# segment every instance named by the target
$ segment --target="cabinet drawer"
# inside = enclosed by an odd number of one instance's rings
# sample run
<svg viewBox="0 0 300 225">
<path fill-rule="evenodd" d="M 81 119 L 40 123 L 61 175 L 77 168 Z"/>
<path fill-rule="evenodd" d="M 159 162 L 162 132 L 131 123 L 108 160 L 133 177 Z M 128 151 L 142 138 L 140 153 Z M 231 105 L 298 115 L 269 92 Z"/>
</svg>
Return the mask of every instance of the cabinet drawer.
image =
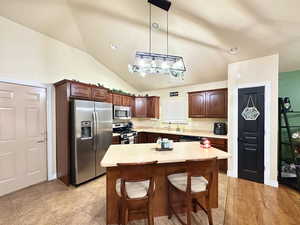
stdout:
<svg viewBox="0 0 300 225">
<path fill-rule="evenodd" d="M 91 99 L 91 87 L 85 86 L 86 85 L 76 84 L 72 83 L 71 86 L 71 97 L 75 97 L 87 99 Z"/>
<path fill-rule="evenodd" d="M 108 91 L 107 89 L 99 88 L 93 88 L 92 91 L 93 100 L 98 101 L 106 101 L 108 96 Z"/>
<path fill-rule="evenodd" d="M 228 146 L 227 145 L 227 140 L 226 139 L 218 138 L 207 138 L 210 140 L 211 144 L 222 145 Z"/>
</svg>

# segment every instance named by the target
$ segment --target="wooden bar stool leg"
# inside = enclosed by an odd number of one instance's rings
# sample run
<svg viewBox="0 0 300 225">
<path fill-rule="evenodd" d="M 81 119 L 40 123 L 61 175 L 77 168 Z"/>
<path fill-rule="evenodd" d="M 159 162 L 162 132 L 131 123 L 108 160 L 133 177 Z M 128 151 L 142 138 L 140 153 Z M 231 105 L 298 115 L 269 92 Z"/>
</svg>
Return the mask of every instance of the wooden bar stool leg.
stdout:
<svg viewBox="0 0 300 225">
<path fill-rule="evenodd" d="M 172 215 L 171 204 L 171 194 L 170 185 L 168 185 L 168 197 L 167 195 L 168 199 L 168 219 L 171 219 Z"/>
<path fill-rule="evenodd" d="M 127 225 L 128 221 L 128 211 L 127 207 L 122 206 L 122 210 L 120 211 L 122 211 L 121 215 L 123 215 L 121 217 L 122 225 Z"/>
<path fill-rule="evenodd" d="M 210 202 L 208 197 L 206 197 L 207 209 L 207 213 L 208 217 L 209 225 L 213 225 L 212 215 L 212 211 L 210 206 Z"/>
<path fill-rule="evenodd" d="M 193 209 L 194 213 L 197 213 L 197 203 L 195 199 L 193 199 L 192 203 L 193 201 Z"/>
<path fill-rule="evenodd" d="M 153 210 L 152 205 L 149 201 L 148 208 L 148 225 L 154 225 L 154 223 Z"/>
<path fill-rule="evenodd" d="M 187 218 L 187 225 L 191 225 L 191 216 L 192 206 L 192 202 L 190 198 L 188 196 L 187 200 L 187 204 L 186 202 L 187 206 L 186 208 L 187 212 L 187 216 L 186 214 Z"/>
</svg>

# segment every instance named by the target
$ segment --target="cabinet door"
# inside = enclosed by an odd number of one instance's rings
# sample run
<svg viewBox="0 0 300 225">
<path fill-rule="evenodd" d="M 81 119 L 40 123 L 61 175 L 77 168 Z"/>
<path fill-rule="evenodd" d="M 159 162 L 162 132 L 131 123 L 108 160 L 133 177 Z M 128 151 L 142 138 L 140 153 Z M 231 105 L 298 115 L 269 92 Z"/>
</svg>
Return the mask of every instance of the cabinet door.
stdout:
<svg viewBox="0 0 300 225">
<path fill-rule="evenodd" d="M 129 96 L 123 95 L 122 98 L 122 105 L 124 106 L 128 106 L 129 107 L 131 103 L 130 102 L 131 97 Z"/>
<path fill-rule="evenodd" d="M 205 92 L 198 92 L 196 93 L 189 93 L 189 117 L 192 118 L 198 118 L 205 117 L 205 106 L 206 102 L 205 99 L 206 97 Z"/>
<path fill-rule="evenodd" d="M 211 144 L 211 146 L 218 149 L 226 152 L 228 151 L 227 148 L 227 140 L 225 139 L 211 138 L 207 138 L 210 140 Z M 223 160 L 219 160 L 219 170 L 226 173 L 228 168 L 227 164 L 227 159 L 221 159 Z"/>
<path fill-rule="evenodd" d="M 113 104 L 115 105 L 122 106 L 122 95 L 117 94 L 113 94 Z"/>
<path fill-rule="evenodd" d="M 148 133 L 143 132 L 139 132 L 138 135 L 137 142 L 140 143 L 148 143 Z"/>
<path fill-rule="evenodd" d="M 146 118 L 147 116 L 147 98 L 145 97 L 136 97 L 135 102 L 135 117 L 139 117 Z"/>
<path fill-rule="evenodd" d="M 121 136 L 113 136 L 112 139 L 112 145 L 121 144 L 120 137 Z"/>
<path fill-rule="evenodd" d="M 147 117 L 152 118 L 159 118 L 159 97 L 149 97 L 147 100 Z"/>
<path fill-rule="evenodd" d="M 162 135 L 155 133 L 148 133 L 147 137 L 148 135 L 148 141 L 147 139 L 148 142 L 146 143 L 156 143 L 158 138 L 161 137 L 162 137 Z"/>
<path fill-rule="evenodd" d="M 131 116 L 134 117 L 135 117 L 135 97 L 130 97 L 130 102 L 131 112 Z"/>
<path fill-rule="evenodd" d="M 71 97 L 85 99 L 91 99 L 92 92 L 91 87 L 89 87 L 85 85 L 75 83 L 71 83 Z"/>
<path fill-rule="evenodd" d="M 206 117 L 215 118 L 227 118 L 227 92 L 226 88 L 221 90 L 207 91 L 206 94 Z"/>
<path fill-rule="evenodd" d="M 111 103 L 113 103 L 113 97 L 112 93 L 108 93 L 107 95 L 106 102 Z"/>
<path fill-rule="evenodd" d="M 100 101 L 102 102 L 107 101 L 108 94 L 108 90 L 103 88 L 92 88 L 92 97 L 94 101 Z"/>
</svg>

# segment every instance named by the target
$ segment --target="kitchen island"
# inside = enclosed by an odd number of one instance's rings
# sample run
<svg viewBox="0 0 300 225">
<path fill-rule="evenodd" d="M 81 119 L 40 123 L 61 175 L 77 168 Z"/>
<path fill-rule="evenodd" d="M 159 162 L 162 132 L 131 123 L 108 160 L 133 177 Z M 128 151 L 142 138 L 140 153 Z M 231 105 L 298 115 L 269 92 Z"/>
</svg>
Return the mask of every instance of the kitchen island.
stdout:
<svg viewBox="0 0 300 225">
<path fill-rule="evenodd" d="M 116 181 L 120 176 L 120 172 L 117 166 L 117 163 L 141 163 L 158 160 L 158 164 L 155 166 L 154 173 L 155 184 L 154 209 L 153 213 L 155 217 L 160 216 L 166 216 L 168 211 L 167 202 L 167 175 L 172 173 L 181 172 L 184 168 L 184 162 L 187 160 L 206 159 L 216 157 L 219 159 L 227 159 L 230 155 L 223 151 L 213 148 L 205 149 L 200 147 L 199 142 L 181 142 L 177 143 L 174 143 L 174 149 L 171 151 L 155 151 L 156 144 L 142 144 L 120 145 L 114 145 L 110 146 L 101 163 L 101 166 L 107 168 L 106 183 L 106 218 L 107 224 L 114 224 L 118 223 L 118 205 L 119 197 L 116 191 Z M 213 176 L 211 205 L 214 209 L 218 207 L 218 168 L 216 168 Z M 144 218 L 146 215 L 138 213 L 129 217 L 130 220 Z M 178 199 L 178 207 L 181 208 L 182 199 Z"/>
</svg>

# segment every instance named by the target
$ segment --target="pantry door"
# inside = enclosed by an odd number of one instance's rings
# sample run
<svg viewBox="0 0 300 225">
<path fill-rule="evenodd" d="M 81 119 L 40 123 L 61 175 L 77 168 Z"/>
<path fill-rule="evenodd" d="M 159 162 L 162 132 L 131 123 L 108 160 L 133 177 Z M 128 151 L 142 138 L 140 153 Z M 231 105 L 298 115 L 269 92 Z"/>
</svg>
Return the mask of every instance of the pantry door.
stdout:
<svg viewBox="0 0 300 225">
<path fill-rule="evenodd" d="M 29 186 L 47 180 L 46 148 L 47 144 L 46 137 L 46 90 L 41 88 L 4 83 L 0 83 L 0 196 Z"/>
</svg>

